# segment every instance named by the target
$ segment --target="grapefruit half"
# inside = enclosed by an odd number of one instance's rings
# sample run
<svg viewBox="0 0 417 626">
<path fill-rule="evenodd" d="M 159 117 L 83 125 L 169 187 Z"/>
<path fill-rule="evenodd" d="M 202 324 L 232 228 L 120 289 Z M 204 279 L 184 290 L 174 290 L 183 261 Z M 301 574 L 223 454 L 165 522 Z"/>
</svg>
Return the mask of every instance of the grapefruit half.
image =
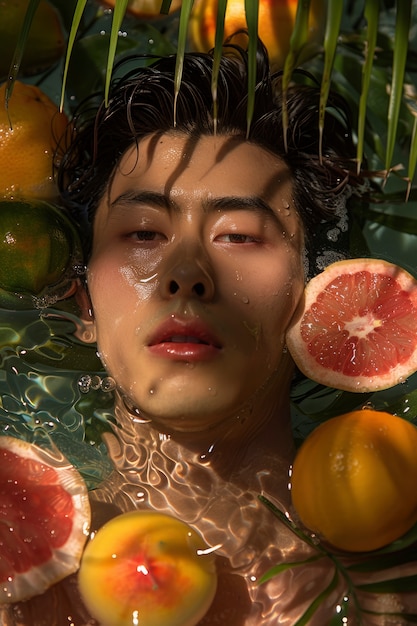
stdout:
<svg viewBox="0 0 417 626">
<path fill-rule="evenodd" d="M 362 258 L 337 262 L 328 266 L 324 271 L 312 279 L 306 287 L 304 296 L 287 334 L 288 348 L 298 368 L 308 377 L 321 384 L 343 390 L 357 392 L 371 392 L 388 388 L 404 381 L 417 370 L 417 281 L 407 271 L 396 265 L 382 260 Z"/>
<path fill-rule="evenodd" d="M 90 521 L 90 508 L 87 488 L 79 472 L 64 458 L 56 459 L 47 451 L 33 444 L 8 436 L 0 436 L 0 605 L 24 600 L 42 593 L 53 584 L 77 570 L 88 533 Z"/>
</svg>

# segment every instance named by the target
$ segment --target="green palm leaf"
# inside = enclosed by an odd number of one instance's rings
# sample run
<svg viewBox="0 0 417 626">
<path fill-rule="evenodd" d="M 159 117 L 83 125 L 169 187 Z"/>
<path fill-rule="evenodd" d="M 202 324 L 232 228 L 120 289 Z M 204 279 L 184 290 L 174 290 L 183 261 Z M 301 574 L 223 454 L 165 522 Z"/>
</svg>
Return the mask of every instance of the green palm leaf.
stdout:
<svg viewBox="0 0 417 626">
<path fill-rule="evenodd" d="M 364 147 L 365 125 L 366 121 L 367 103 L 371 80 L 374 56 L 378 30 L 379 6 L 379 0 L 366 0 L 365 11 L 365 18 L 367 22 L 367 35 L 365 53 L 365 61 L 362 73 L 362 88 L 359 105 L 358 126 L 357 155 L 357 168 L 358 174 L 361 168 L 362 158 Z"/>
<path fill-rule="evenodd" d="M 335 57 L 343 10 L 343 0 L 332 0 L 328 5 L 328 10 L 324 42 L 324 65 L 320 93 L 319 118 L 320 148 L 320 160 L 322 157 L 322 137 L 323 133 L 325 112 L 330 88 L 332 71 Z"/>
<path fill-rule="evenodd" d="M 393 70 L 390 95 L 388 115 L 388 131 L 385 164 L 385 167 L 388 173 L 391 166 L 394 150 L 398 124 L 400 108 L 403 96 L 403 88 L 408 46 L 408 39 L 411 23 L 411 4 L 410 0 L 397 0 L 396 26 L 393 63 Z"/>
<path fill-rule="evenodd" d="M 217 92 L 218 78 L 221 56 L 222 58 L 222 50 L 224 38 L 224 27 L 227 4 L 227 0 L 219 0 L 218 5 L 218 9 L 216 19 L 216 26 L 215 41 L 212 78 L 212 92 L 214 111 L 213 109 L 214 123 L 214 132 L 217 133 Z"/>
<path fill-rule="evenodd" d="M 79 28 L 81 20 L 85 7 L 87 0 L 78 0 L 75 9 L 70 31 L 68 37 L 67 50 L 65 58 L 64 70 L 62 83 L 60 107 L 61 111 L 63 110 L 65 97 L 65 91 L 66 87 L 69 64 L 74 44 Z"/>
<path fill-rule="evenodd" d="M 245 0 L 245 8 L 246 18 L 249 36 L 248 53 L 248 94 L 247 117 L 247 135 L 249 135 L 250 127 L 254 109 L 256 80 L 256 65 L 257 43 L 258 30 L 259 8 L 259 0 Z"/>
<path fill-rule="evenodd" d="M 109 48 L 106 72 L 105 87 L 105 102 L 107 106 L 111 79 L 114 62 L 119 35 L 119 31 L 127 8 L 128 0 L 117 0 L 114 10 L 110 37 Z"/>
<path fill-rule="evenodd" d="M 283 99 L 282 108 L 283 133 L 285 150 L 287 151 L 287 134 L 288 124 L 287 101 L 287 94 L 290 81 L 294 70 L 299 61 L 300 53 L 307 41 L 308 37 L 308 23 L 311 0 L 299 0 L 297 7 L 296 17 L 293 31 L 290 40 L 290 48 L 285 61 L 283 74 L 282 85 Z"/>
<path fill-rule="evenodd" d="M 179 25 L 177 54 L 175 72 L 175 88 L 174 111 L 173 113 L 174 117 L 174 125 L 176 125 L 176 104 L 181 84 L 183 70 L 184 58 L 187 41 L 188 25 L 194 0 L 183 0 L 181 8 Z"/>
<path fill-rule="evenodd" d="M 5 102 L 6 110 L 8 107 L 8 103 L 12 93 L 14 84 L 19 71 L 26 43 L 32 22 L 40 1 L 41 0 L 30 0 L 23 22 L 11 63 L 6 86 L 5 95 Z"/>
</svg>

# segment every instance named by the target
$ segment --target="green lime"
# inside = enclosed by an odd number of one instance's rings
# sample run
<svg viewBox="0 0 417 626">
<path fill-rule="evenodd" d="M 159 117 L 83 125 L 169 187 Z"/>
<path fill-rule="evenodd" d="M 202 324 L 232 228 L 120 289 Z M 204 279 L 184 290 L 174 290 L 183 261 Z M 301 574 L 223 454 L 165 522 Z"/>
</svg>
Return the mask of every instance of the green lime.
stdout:
<svg viewBox="0 0 417 626">
<path fill-rule="evenodd" d="M 80 243 L 74 227 L 61 209 L 47 202 L 34 200 L 22 201 L 0 201 L 0 288 L 8 292 L 38 295 L 46 288 L 59 284 L 66 275 L 75 258 L 80 255 Z"/>
</svg>

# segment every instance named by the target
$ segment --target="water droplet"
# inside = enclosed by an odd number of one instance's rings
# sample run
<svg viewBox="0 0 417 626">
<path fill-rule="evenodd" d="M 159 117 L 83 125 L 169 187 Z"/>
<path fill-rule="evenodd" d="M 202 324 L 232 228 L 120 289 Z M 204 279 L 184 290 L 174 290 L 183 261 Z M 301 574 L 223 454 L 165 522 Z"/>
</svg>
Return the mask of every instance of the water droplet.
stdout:
<svg viewBox="0 0 417 626">
<path fill-rule="evenodd" d="M 242 298 L 242 302 L 245 304 L 248 304 L 249 302 L 249 298 L 247 296 L 243 296 Z"/>
</svg>

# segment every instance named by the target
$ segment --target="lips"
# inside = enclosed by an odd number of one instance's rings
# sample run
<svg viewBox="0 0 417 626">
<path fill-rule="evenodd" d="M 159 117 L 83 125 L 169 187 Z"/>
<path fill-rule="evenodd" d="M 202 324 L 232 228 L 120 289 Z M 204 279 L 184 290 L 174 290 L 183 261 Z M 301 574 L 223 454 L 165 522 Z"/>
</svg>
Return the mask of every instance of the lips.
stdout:
<svg viewBox="0 0 417 626">
<path fill-rule="evenodd" d="M 222 346 L 219 340 L 205 324 L 200 321 L 184 321 L 177 318 L 171 318 L 158 327 L 148 343 L 148 348 L 153 355 L 164 357 L 177 360 L 197 361 L 210 359 L 220 352 Z"/>
</svg>

